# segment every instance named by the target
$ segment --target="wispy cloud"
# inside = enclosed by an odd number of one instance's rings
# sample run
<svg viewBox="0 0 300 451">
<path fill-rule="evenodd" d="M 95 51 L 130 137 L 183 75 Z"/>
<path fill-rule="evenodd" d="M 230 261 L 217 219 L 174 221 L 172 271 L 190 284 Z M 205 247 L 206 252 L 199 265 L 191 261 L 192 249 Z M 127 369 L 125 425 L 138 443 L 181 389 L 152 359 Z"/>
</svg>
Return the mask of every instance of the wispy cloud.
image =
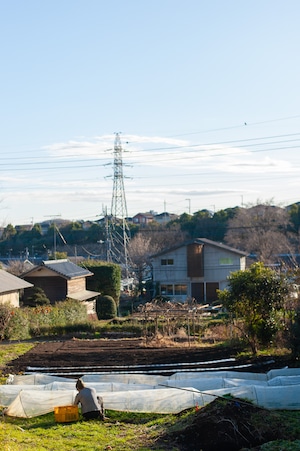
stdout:
<svg viewBox="0 0 300 451">
<path fill-rule="evenodd" d="M 195 170 L 200 168 L 207 171 L 241 173 L 254 173 L 266 171 L 283 172 L 295 171 L 294 166 L 287 160 L 273 158 L 269 156 L 263 158 L 258 154 L 248 149 L 219 144 L 215 145 L 206 145 L 196 144 L 191 141 L 167 137 L 151 136 L 126 135 L 121 136 L 123 149 L 123 163 L 137 167 L 160 168 L 166 171 L 176 168 L 183 170 Z M 52 158 L 84 159 L 101 160 L 103 164 L 113 164 L 114 135 L 104 135 L 91 138 L 82 138 L 54 144 L 44 147 Z"/>
</svg>

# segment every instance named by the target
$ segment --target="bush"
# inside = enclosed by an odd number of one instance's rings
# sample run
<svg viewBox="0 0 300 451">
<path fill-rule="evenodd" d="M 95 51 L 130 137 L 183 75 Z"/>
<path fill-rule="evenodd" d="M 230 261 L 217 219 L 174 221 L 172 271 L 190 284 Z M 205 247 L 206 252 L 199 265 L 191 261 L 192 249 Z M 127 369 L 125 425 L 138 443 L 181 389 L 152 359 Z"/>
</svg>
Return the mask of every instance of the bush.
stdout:
<svg viewBox="0 0 300 451">
<path fill-rule="evenodd" d="M 78 329 L 81 324 L 87 323 L 87 313 L 85 305 L 79 301 L 71 300 L 67 300 L 62 302 L 58 302 L 53 306 L 41 306 L 34 309 L 30 309 L 32 312 L 30 325 L 32 335 L 36 336 L 41 335 L 50 335 L 61 334 L 68 330 L 71 326 L 72 330 Z"/>
<path fill-rule="evenodd" d="M 6 339 L 6 330 L 10 321 L 13 307 L 8 303 L 5 304 L 0 304 L 0 338 L 2 341 L 5 337 Z"/>
<path fill-rule="evenodd" d="M 56 303 L 54 306 L 48 305 L 32 307 L 14 308 L 10 304 L 0 305 L 0 339 L 19 340 L 30 338 L 43 335 L 54 335 L 66 333 L 72 333 L 78 331 L 88 331 L 92 328 L 88 321 L 88 317 L 85 305 L 79 301 L 69 300 Z"/>
<path fill-rule="evenodd" d="M 82 302 L 70 299 L 65 300 L 67 301 L 55 303 L 55 306 L 63 317 L 64 324 L 75 325 L 87 321 L 87 311 L 86 306 Z"/>
<path fill-rule="evenodd" d="M 96 305 L 96 312 L 99 320 L 100 319 L 111 319 L 116 317 L 117 313 L 117 309 L 116 304 L 112 296 L 106 295 L 102 296 L 97 297 Z"/>
<path fill-rule="evenodd" d="M 29 316 L 27 311 L 19 308 L 15 308 L 17 309 L 12 310 L 10 320 L 7 326 L 5 334 L 5 338 L 11 340 L 23 340 L 31 338 L 30 331 L 30 325 Z"/>
<path fill-rule="evenodd" d="M 33 307 L 45 305 L 50 305 L 50 301 L 46 295 L 43 289 L 39 287 L 32 287 L 31 290 L 31 296 L 27 297 L 24 303 L 26 306 Z"/>
<path fill-rule="evenodd" d="M 289 342 L 290 348 L 295 359 L 300 357 L 300 309 L 298 308 L 295 313 L 294 321 L 293 321 L 289 332 Z"/>
<path fill-rule="evenodd" d="M 80 265 L 92 272 L 93 274 L 92 276 L 87 278 L 87 289 L 90 290 L 99 292 L 112 296 L 117 306 L 119 303 L 120 296 L 121 276 L 121 270 L 120 266 L 114 263 L 103 262 L 103 261 L 88 260 Z"/>
<path fill-rule="evenodd" d="M 16 339 L 25 339 L 30 338 L 29 327 L 29 322 L 27 314 L 23 310 L 19 308 L 15 308 L 8 303 L 4 304 L 0 304 L 0 340 L 7 339 L 13 340 Z"/>
</svg>

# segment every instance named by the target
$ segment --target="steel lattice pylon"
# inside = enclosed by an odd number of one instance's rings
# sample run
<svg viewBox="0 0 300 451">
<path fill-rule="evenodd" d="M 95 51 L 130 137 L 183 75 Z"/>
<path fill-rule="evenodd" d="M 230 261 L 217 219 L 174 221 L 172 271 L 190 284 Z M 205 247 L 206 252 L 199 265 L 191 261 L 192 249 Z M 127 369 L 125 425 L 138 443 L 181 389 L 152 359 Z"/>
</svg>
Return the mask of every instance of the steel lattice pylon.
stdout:
<svg viewBox="0 0 300 451">
<path fill-rule="evenodd" d="M 121 264 L 124 275 L 128 278 L 128 253 L 127 246 L 130 239 L 130 231 L 127 222 L 127 216 L 128 218 L 124 186 L 123 165 L 122 153 L 123 151 L 119 134 L 117 133 L 115 138 L 114 149 L 114 169 L 113 190 L 111 206 L 111 214 L 109 228 L 109 260 Z"/>
</svg>

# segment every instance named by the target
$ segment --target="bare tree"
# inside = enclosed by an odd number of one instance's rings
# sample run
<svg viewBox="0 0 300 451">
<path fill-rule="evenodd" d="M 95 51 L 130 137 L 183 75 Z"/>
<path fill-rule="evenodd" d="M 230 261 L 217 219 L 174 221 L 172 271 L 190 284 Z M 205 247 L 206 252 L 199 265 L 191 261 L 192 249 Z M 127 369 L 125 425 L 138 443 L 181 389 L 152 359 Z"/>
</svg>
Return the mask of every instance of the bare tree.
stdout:
<svg viewBox="0 0 300 451">
<path fill-rule="evenodd" d="M 160 251 L 171 247 L 178 243 L 184 241 L 185 234 L 180 229 L 178 225 L 167 228 L 169 227 L 152 226 L 141 229 L 131 240 L 128 245 L 128 251 L 130 260 L 134 268 L 140 289 L 142 288 L 142 282 L 144 279 L 145 275 L 150 269 L 150 257 Z"/>
<path fill-rule="evenodd" d="M 267 264 L 274 263 L 278 258 L 278 254 L 289 254 L 293 252 L 291 241 L 289 237 L 290 217 L 286 209 L 280 207 L 274 206 L 269 203 L 265 203 L 247 208 L 240 208 L 232 219 L 228 220 L 228 230 L 225 236 L 225 242 L 230 245 L 255 255 L 257 259 Z"/>
<path fill-rule="evenodd" d="M 138 282 L 140 288 L 141 288 L 145 273 L 147 268 L 150 263 L 150 255 L 157 252 L 158 248 L 152 242 L 152 237 L 141 233 L 139 233 L 128 243 L 128 251 L 130 260 L 134 268 Z"/>
<path fill-rule="evenodd" d="M 31 264 L 28 260 L 22 261 L 24 260 L 11 260 L 7 266 L 7 272 L 8 272 L 16 276 L 20 276 L 23 273 L 27 271 L 33 267 L 35 265 Z"/>
</svg>

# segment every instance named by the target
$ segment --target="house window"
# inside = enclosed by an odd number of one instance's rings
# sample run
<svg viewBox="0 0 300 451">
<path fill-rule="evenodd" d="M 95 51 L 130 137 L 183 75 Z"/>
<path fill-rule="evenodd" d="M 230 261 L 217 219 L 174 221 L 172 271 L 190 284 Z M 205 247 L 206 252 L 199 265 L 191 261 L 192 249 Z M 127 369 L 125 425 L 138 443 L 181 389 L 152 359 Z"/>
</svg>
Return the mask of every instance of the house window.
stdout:
<svg viewBox="0 0 300 451">
<path fill-rule="evenodd" d="M 232 258 L 228 257 L 226 258 L 220 258 L 219 260 L 219 264 L 222 265 L 232 265 L 233 263 L 233 262 Z"/>
<path fill-rule="evenodd" d="M 174 289 L 174 294 L 177 295 L 187 295 L 187 285 L 185 284 L 175 284 Z"/>
<path fill-rule="evenodd" d="M 161 265 L 164 266 L 169 266 L 174 264 L 174 260 L 172 259 L 162 259 L 161 261 Z"/>
<path fill-rule="evenodd" d="M 161 295 L 171 295 L 171 297 L 174 293 L 173 292 L 173 285 L 171 284 L 162 284 L 161 287 Z"/>
</svg>

